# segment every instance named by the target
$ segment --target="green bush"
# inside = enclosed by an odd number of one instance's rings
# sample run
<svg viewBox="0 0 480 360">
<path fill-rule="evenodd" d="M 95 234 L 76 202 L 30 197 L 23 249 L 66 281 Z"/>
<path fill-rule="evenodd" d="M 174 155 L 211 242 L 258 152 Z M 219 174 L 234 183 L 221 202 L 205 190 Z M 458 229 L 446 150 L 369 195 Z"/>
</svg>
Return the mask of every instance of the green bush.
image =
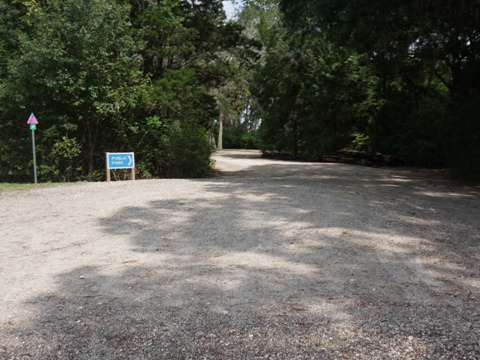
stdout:
<svg viewBox="0 0 480 360">
<path fill-rule="evenodd" d="M 52 150 L 42 156 L 42 162 L 38 167 L 38 174 L 42 179 L 44 181 L 61 182 L 65 182 L 78 180 L 78 175 L 82 173 L 82 168 L 80 160 L 81 149 L 76 139 L 63 136 L 54 144 Z"/>
<path fill-rule="evenodd" d="M 243 135 L 242 137 L 243 147 L 246 149 L 258 149 L 259 147 L 259 142 L 258 138 L 257 133 L 253 131 L 249 131 L 249 132 Z"/>
<path fill-rule="evenodd" d="M 259 144 L 256 131 L 251 131 L 245 132 L 245 127 L 242 125 L 230 129 L 225 129 L 223 133 L 223 147 L 226 149 L 259 149 Z"/>
<path fill-rule="evenodd" d="M 370 127 L 370 135 L 373 151 L 399 156 L 406 164 L 414 166 L 437 167 L 442 167 L 446 165 L 446 143 L 450 119 L 447 107 L 448 103 L 443 93 L 433 91 L 430 95 L 424 97 L 418 109 L 414 104 L 409 94 L 405 91 L 398 91 L 391 100 L 384 101 L 380 110 Z"/>
<path fill-rule="evenodd" d="M 137 173 L 139 178 L 150 178 L 154 177 L 167 178 L 189 178 L 204 177 L 208 175 L 211 169 L 211 162 L 210 158 L 212 151 L 209 144 L 207 131 L 201 126 L 192 121 L 192 122 L 176 120 L 154 121 L 150 118 L 147 120 L 150 125 L 149 130 L 149 137 L 136 152 L 136 157 Z"/>
<path fill-rule="evenodd" d="M 371 146 L 370 143 L 370 137 L 367 135 L 362 133 L 356 132 L 355 131 L 352 135 L 353 140 L 352 141 L 349 147 L 350 149 L 360 151 L 369 151 Z"/>
</svg>

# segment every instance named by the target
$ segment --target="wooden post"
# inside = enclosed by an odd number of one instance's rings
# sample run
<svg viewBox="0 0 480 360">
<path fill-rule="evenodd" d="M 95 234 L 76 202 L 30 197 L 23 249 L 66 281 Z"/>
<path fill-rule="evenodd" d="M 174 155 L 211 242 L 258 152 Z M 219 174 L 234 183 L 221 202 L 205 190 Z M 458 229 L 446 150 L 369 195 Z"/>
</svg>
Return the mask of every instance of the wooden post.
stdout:
<svg viewBox="0 0 480 360">
<path fill-rule="evenodd" d="M 111 172 L 109 168 L 108 161 L 108 154 L 109 154 L 107 151 L 106 156 L 106 181 L 109 182 L 110 182 L 111 178 Z"/>
</svg>

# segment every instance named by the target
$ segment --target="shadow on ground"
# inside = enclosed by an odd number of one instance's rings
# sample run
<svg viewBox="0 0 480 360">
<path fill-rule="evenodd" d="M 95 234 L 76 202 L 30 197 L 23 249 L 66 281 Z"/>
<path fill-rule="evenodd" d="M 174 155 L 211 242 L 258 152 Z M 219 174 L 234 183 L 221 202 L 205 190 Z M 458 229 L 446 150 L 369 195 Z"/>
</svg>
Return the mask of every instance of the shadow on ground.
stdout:
<svg viewBox="0 0 480 360">
<path fill-rule="evenodd" d="M 480 227 L 480 201 L 478 197 L 439 179 L 346 166 L 298 164 L 294 166 L 278 164 L 248 168 L 240 177 L 233 175 L 207 180 L 197 180 L 205 189 L 195 197 L 157 198 L 142 206 L 120 208 L 113 216 L 98 220 L 106 235 L 120 236 L 130 243 L 131 258 L 124 261 L 120 270 L 113 273 L 101 268 L 86 267 L 58 275 L 59 291 L 30 300 L 38 315 L 22 328 L 11 327 L 11 335 L 17 339 L 3 348 L 4 358 L 19 356 L 49 359 L 127 359 L 326 358 L 441 358 L 480 358 L 479 259 Z"/>
</svg>

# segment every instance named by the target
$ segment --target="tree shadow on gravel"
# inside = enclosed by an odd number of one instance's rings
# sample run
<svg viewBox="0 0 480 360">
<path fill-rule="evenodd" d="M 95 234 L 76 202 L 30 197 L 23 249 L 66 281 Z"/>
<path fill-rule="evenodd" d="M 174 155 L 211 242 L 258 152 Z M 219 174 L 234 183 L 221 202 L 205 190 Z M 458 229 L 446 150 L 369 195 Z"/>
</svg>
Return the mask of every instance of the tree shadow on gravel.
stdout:
<svg viewBox="0 0 480 360">
<path fill-rule="evenodd" d="M 77 359 L 303 359 L 380 358 L 399 359 L 480 357 L 479 259 L 480 225 L 478 221 L 480 198 L 439 180 L 431 180 L 402 173 L 391 174 L 373 168 L 369 176 L 365 169 L 351 170 L 346 176 L 344 166 L 331 167 L 286 166 L 280 164 L 250 169 L 239 176 L 226 176 L 211 180 L 197 180 L 203 190 L 193 197 L 153 198 L 148 204 L 121 208 L 112 216 L 98 220 L 105 233 L 121 237 L 130 244 L 130 255 L 113 267 L 86 267 L 58 275 L 59 290 L 33 299 L 27 306 L 36 308 L 38 315 L 27 324 L 11 326 L 9 339 L 0 358 Z"/>
</svg>

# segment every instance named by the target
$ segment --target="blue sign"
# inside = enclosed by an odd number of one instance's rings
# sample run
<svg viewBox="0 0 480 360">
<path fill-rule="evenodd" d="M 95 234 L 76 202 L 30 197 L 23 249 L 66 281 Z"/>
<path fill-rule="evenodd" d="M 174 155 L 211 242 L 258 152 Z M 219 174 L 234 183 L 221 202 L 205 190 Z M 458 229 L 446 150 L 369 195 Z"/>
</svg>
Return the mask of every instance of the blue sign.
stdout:
<svg viewBox="0 0 480 360">
<path fill-rule="evenodd" d="M 130 153 L 107 153 L 107 168 L 110 169 L 131 169 L 135 168 L 135 162 L 134 153 L 132 152 Z"/>
</svg>

